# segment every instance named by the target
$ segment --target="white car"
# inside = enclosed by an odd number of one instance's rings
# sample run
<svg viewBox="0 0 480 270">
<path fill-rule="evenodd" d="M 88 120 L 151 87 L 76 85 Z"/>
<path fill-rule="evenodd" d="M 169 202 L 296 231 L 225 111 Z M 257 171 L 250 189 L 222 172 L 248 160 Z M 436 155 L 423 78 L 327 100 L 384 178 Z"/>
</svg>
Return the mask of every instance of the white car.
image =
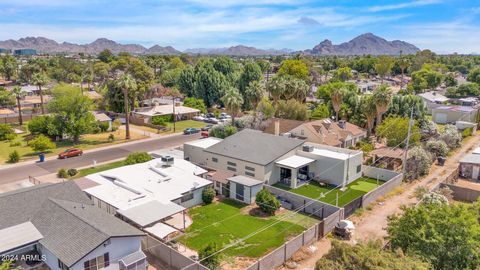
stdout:
<svg viewBox="0 0 480 270">
<path fill-rule="evenodd" d="M 202 116 L 194 116 L 192 119 L 196 121 L 203 121 L 206 119 Z"/>
</svg>

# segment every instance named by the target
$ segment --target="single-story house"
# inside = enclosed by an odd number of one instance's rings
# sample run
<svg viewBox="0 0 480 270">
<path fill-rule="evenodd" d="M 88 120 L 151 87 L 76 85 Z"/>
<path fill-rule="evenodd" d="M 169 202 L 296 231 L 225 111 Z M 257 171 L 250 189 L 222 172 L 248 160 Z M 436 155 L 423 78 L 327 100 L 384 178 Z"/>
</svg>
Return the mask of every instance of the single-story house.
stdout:
<svg viewBox="0 0 480 270">
<path fill-rule="evenodd" d="M 455 125 L 459 131 L 462 131 L 468 128 L 471 128 L 473 133 L 477 131 L 477 123 L 475 123 L 464 121 L 457 121 L 456 120 Z"/>
<path fill-rule="evenodd" d="M 361 166 L 363 158 L 363 152 L 317 144 L 307 143 L 303 140 L 281 136 L 277 136 L 249 129 L 245 129 L 222 140 L 213 141 L 208 146 L 194 142 L 184 143 L 184 156 L 192 162 L 208 169 L 219 170 L 225 170 L 233 172 L 237 175 L 247 176 L 270 185 L 280 182 L 295 188 L 308 181 L 313 179 L 336 185 L 340 185 L 354 181 L 361 176 Z"/>
<path fill-rule="evenodd" d="M 216 192 L 220 195 L 229 196 L 229 192 L 230 190 L 228 178 L 234 176 L 235 174 L 234 172 L 225 170 L 214 170 L 205 174 L 205 178 L 213 182 L 214 188 Z"/>
<path fill-rule="evenodd" d="M 212 185 L 211 181 L 204 179 L 203 176 L 207 171 L 188 161 L 170 156 L 164 156 L 148 162 L 125 166 L 89 175 L 86 178 L 99 184 L 84 190 L 97 206 L 109 213 L 118 217 L 146 231 L 158 231 L 159 227 L 169 226 L 163 223 L 177 213 L 185 215 L 185 209 L 202 203 L 202 193 L 205 188 Z M 174 231 L 185 229 L 185 216 L 183 225 Z M 160 239 L 164 239 L 167 235 L 153 235 Z"/>
<path fill-rule="evenodd" d="M 256 195 L 263 187 L 263 182 L 246 176 L 240 175 L 235 176 L 227 178 L 230 188 L 229 194 L 231 199 L 233 199 L 249 204 L 255 203 Z"/>
<path fill-rule="evenodd" d="M 478 107 L 459 106 L 443 106 L 432 109 L 432 119 L 434 123 L 441 124 L 454 123 L 457 121 L 464 121 L 473 123 L 477 122 Z"/>
<path fill-rule="evenodd" d="M 104 113 L 98 112 L 92 112 L 92 113 L 94 117 L 98 124 L 99 123 L 104 123 L 108 125 L 108 130 L 109 132 L 112 128 L 112 119 Z"/>
<path fill-rule="evenodd" d="M 176 104 L 174 105 L 159 105 L 151 107 L 137 108 L 133 113 L 134 116 L 141 119 L 146 123 L 151 124 L 152 122 L 152 118 L 156 116 L 162 116 L 175 115 L 175 119 L 178 121 L 191 119 L 200 113 L 200 110 L 193 108 L 187 107 L 180 105 Z"/>
<path fill-rule="evenodd" d="M 471 180 L 476 182 L 480 181 L 480 149 L 478 148 L 471 153 L 464 156 L 459 162 L 460 163 L 459 168 L 459 172 L 460 176 Z"/>
<path fill-rule="evenodd" d="M 397 148 L 386 147 L 375 149 L 369 153 L 373 159 L 372 161 L 377 164 L 376 167 L 381 167 L 386 169 L 395 171 L 402 166 L 403 160 L 404 150 Z"/>
<path fill-rule="evenodd" d="M 51 184 L 44 184 L 0 194 L 0 255 L 3 259 L 11 256 L 20 258 L 25 255 L 35 256 L 40 262 L 35 266 L 41 268 L 46 265 L 49 269 L 58 270 L 104 269 L 108 270 L 121 269 L 147 269 L 146 257 L 141 248 L 141 238 L 145 235 L 141 231 L 97 208 L 72 180 L 63 183 Z M 19 260 L 15 263 L 21 268 L 26 267 L 31 269 L 24 260 Z M 126 260 L 133 257 L 137 258 L 134 260 Z"/>
<path fill-rule="evenodd" d="M 427 92 L 418 94 L 423 100 L 427 108 L 427 112 L 430 114 L 432 113 L 432 109 L 444 106 L 445 103 L 449 101 L 449 98 L 435 91 L 431 91 Z"/>
<path fill-rule="evenodd" d="M 290 135 L 290 131 L 298 127 L 306 122 L 306 121 L 293 120 L 289 119 L 277 118 L 273 118 L 266 121 L 265 126 L 263 130 L 263 132 L 275 135 L 287 136 L 288 138 Z"/>
</svg>

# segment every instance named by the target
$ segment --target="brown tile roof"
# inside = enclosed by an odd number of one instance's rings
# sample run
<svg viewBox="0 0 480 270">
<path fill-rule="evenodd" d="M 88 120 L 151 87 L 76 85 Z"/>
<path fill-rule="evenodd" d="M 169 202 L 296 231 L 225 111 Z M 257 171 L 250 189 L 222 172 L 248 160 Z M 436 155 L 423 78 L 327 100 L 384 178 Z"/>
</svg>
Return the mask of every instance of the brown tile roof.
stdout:
<svg viewBox="0 0 480 270">
<path fill-rule="evenodd" d="M 312 132 L 318 139 L 320 143 L 332 146 L 341 146 L 342 142 L 344 142 L 349 135 L 354 137 L 359 135 L 366 134 L 365 130 L 355 125 L 348 122 L 345 123 L 345 128 L 341 128 L 338 122 L 335 122 L 329 119 L 322 119 L 309 122 L 304 124 L 306 128 L 310 129 Z M 309 140 L 313 140 L 310 137 Z"/>
<path fill-rule="evenodd" d="M 225 184 L 229 183 L 228 182 L 227 178 L 231 177 L 235 175 L 234 172 L 230 171 L 222 170 L 219 170 L 215 171 L 211 171 L 206 174 L 207 175 L 207 179 L 210 180 L 220 182 Z"/>
<path fill-rule="evenodd" d="M 268 119 L 268 123 L 263 132 L 271 134 L 275 134 L 275 121 L 279 121 L 280 123 L 280 134 L 282 134 L 288 132 L 301 125 L 305 123 L 304 121 L 286 119 L 278 118 L 273 118 L 269 120 Z"/>
</svg>

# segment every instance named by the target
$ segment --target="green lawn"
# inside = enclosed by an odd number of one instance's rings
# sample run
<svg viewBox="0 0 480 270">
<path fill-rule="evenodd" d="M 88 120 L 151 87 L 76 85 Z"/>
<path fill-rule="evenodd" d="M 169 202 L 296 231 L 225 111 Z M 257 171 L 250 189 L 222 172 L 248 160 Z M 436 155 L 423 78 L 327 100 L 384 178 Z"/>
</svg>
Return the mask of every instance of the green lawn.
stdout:
<svg viewBox="0 0 480 270">
<path fill-rule="evenodd" d="M 186 230 L 187 234 L 179 238 L 178 241 L 197 251 L 205 247 L 208 243 L 215 242 L 221 247 L 233 243 L 257 230 L 258 230 L 276 221 L 281 217 L 285 217 L 285 221 L 282 221 L 263 231 L 228 249 L 222 253 L 228 256 L 244 256 L 257 258 L 278 247 L 291 237 L 299 234 L 307 228 L 318 222 L 316 219 L 299 214 L 287 218 L 286 215 L 292 215 L 293 212 L 286 210 L 278 216 L 262 218 L 252 216 L 247 213 L 239 214 L 246 205 L 230 200 L 225 200 L 221 202 L 216 202 L 209 205 L 196 207 L 189 209 L 189 214 L 193 220 L 193 224 Z"/>
<path fill-rule="evenodd" d="M 82 169 L 79 170 L 77 175 L 76 175 L 72 178 L 78 178 L 86 176 L 92 174 L 120 167 L 125 166 L 125 161 L 123 160 L 122 160 L 114 162 L 100 165 L 99 165 L 93 168 L 93 167 Z"/>
<path fill-rule="evenodd" d="M 275 184 L 274 186 L 297 194 L 324 202 L 334 205 L 336 204 L 336 198 L 338 192 L 338 206 L 342 207 L 355 199 L 360 197 L 384 183 L 382 181 L 378 181 L 378 186 L 376 179 L 362 177 L 357 180 L 347 185 L 347 189 L 343 192 L 338 189 L 331 191 L 334 187 L 321 187 L 316 181 L 312 181 L 307 184 L 295 189 L 292 189 L 280 183 Z M 324 197 L 319 198 L 323 192 L 324 193 Z"/>
<path fill-rule="evenodd" d="M 189 128 L 201 128 L 206 126 L 208 124 L 200 121 L 188 120 L 184 120 L 186 121 L 180 121 L 175 123 L 176 127 L 176 132 L 183 132 L 184 129 Z M 168 122 L 166 127 L 170 129 L 169 133 L 173 133 L 173 122 Z"/>
</svg>

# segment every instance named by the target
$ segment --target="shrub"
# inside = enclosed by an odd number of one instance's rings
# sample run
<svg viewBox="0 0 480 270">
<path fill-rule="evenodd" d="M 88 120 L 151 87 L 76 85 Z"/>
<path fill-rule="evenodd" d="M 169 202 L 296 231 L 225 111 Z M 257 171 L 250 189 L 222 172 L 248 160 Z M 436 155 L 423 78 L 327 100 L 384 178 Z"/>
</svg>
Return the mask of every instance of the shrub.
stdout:
<svg viewBox="0 0 480 270">
<path fill-rule="evenodd" d="M 462 138 L 461 134 L 457 130 L 456 126 L 452 125 L 446 125 L 442 133 L 441 133 L 439 138 L 445 142 L 450 148 L 456 148 L 460 146 L 460 141 L 461 143 Z"/>
<path fill-rule="evenodd" d="M 470 127 L 465 129 L 462 132 L 462 137 L 465 138 L 471 136 L 473 132 L 473 129 Z"/>
<path fill-rule="evenodd" d="M 167 122 L 172 122 L 173 120 L 173 115 L 163 115 L 159 116 L 153 116 L 151 120 L 152 124 L 156 125 L 165 126 Z"/>
<path fill-rule="evenodd" d="M 101 122 L 98 124 L 98 128 L 99 128 L 101 132 L 105 132 L 108 131 L 109 127 L 109 123 L 107 122 Z"/>
<path fill-rule="evenodd" d="M 144 152 L 134 152 L 136 153 L 129 154 L 126 159 L 125 162 L 126 165 L 132 165 L 134 164 L 147 162 L 151 160 L 152 160 L 152 158 L 148 153 Z"/>
<path fill-rule="evenodd" d="M 14 140 L 16 136 L 16 134 L 14 133 L 9 133 L 11 134 L 6 134 L 5 136 L 5 140 L 10 141 Z"/>
<path fill-rule="evenodd" d="M 72 177 L 76 175 L 78 173 L 77 169 L 73 168 L 70 169 L 69 168 L 67 172 L 68 176 Z"/>
<path fill-rule="evenodd" d="M 113 142 L 115 139 L 115 138 L 114 134 L 109 134 L 108 139 L 109 142 Z"/>
<path fill-rule="evenodd" d="M 15 150 L 9 154 L 9 158 L 7 162 L 10 163 L 16 163 L 20 160 L 20 156 L 18 152 L 18 151 Z"/>
<path fill-rule="evenodd" d="M 374 150 L 374 145 L 367 139 L 365 140 L 358 141 L 356 145 L 357 149 L 361 150 L 362 151 L 366 154 Z"/>
<path fill-rule="evenodd" d="M 17 142 L 19 141 L 10 143 L 10 145 L 8 146 L 13 147 L 21 146 L 21 142 Z"/>
<path fill-rule="evenodd" d="M 6 140 L 10 140 L 11 136 L 15 137 L 15 133 L 13 128 L 8 124 L 0 124 L 0 141 Z"/>
<path fill-rule="evenodd" d="M 435 156 L 433 157 L 445 157 L 448 153 L 449 150 L 447 145 L 444 141 L 440 140 L 430 139 L 426 144 L 426 150 L 429 152 Z"/>
<path fill-rule="evenodd" d="M 51 122 L 52 120 L 50 116 L 42 115 L 43 116 L 38 116 L 33 118 L 28 122 L 28 126 L 27 126 L 29 131 L 34 134 L 48 134 L 48 126 Z"/>
<path fill-rule="evenodd" d="M 29 142 L 30 147 L 35 151 L 38 152 L 42 152 L 50 149 L 54 149 L 56 147 L 54 143 L 47 137 L 43 135 L 39 135 L 34 139 L 30 141 Z"/>
<path fill-rule="evenodd" d="M 416 179 L 429 173 L 430 165 L 431 167 L 432 161 L 431 157 L 422 147 L 416 146 L 408 151 L 408 155 L 406 167 L 407 175 L 405 176 L 409 179 Z"/>
<path fill-rule="evenodd" d="M 57 173 L 57 177 L 62 178 L 67 178 L 68 176 L 68 175 L 67 171 L 63 168 L 61 168 Z"/>
<path fill-rule="evenodd" d="M 274 215 L 276 210 L 280 209 L 280 203 L 273 194 L 271 194 L 268 190 L 264 189 L 263 189 L 257 193 L 256 198 L 256 203 L 262 211 L 271 215 Z"/>
<path fill-rule="evenodd" d="M 206 187 L 202 192 L 202 199 L 205 204 L 210 204 L 213 200 L 215 196 L 215 190 L 211 187 Z"/>
<path fill-rule="evenodd" d="M 223 139 L 227 137 L 236 133 L 237 132 L 237 128 L 233 126 L 229 125 L 215 125 L 214 127 L 210 129 L 209 134 L 209 136 L 214 137 L 221 138 Z"/>
<path fill-rule="evenodd" d="M 218 253 L 219 248 L 217 244 L 214 242 L 212 242 L 199 251 L 199 259 L 201 260 L 201 264 L 208 268 L 213 270 L 218 269 L 221 260 L 220 255 L 222 253 Z"/>
</svg>

